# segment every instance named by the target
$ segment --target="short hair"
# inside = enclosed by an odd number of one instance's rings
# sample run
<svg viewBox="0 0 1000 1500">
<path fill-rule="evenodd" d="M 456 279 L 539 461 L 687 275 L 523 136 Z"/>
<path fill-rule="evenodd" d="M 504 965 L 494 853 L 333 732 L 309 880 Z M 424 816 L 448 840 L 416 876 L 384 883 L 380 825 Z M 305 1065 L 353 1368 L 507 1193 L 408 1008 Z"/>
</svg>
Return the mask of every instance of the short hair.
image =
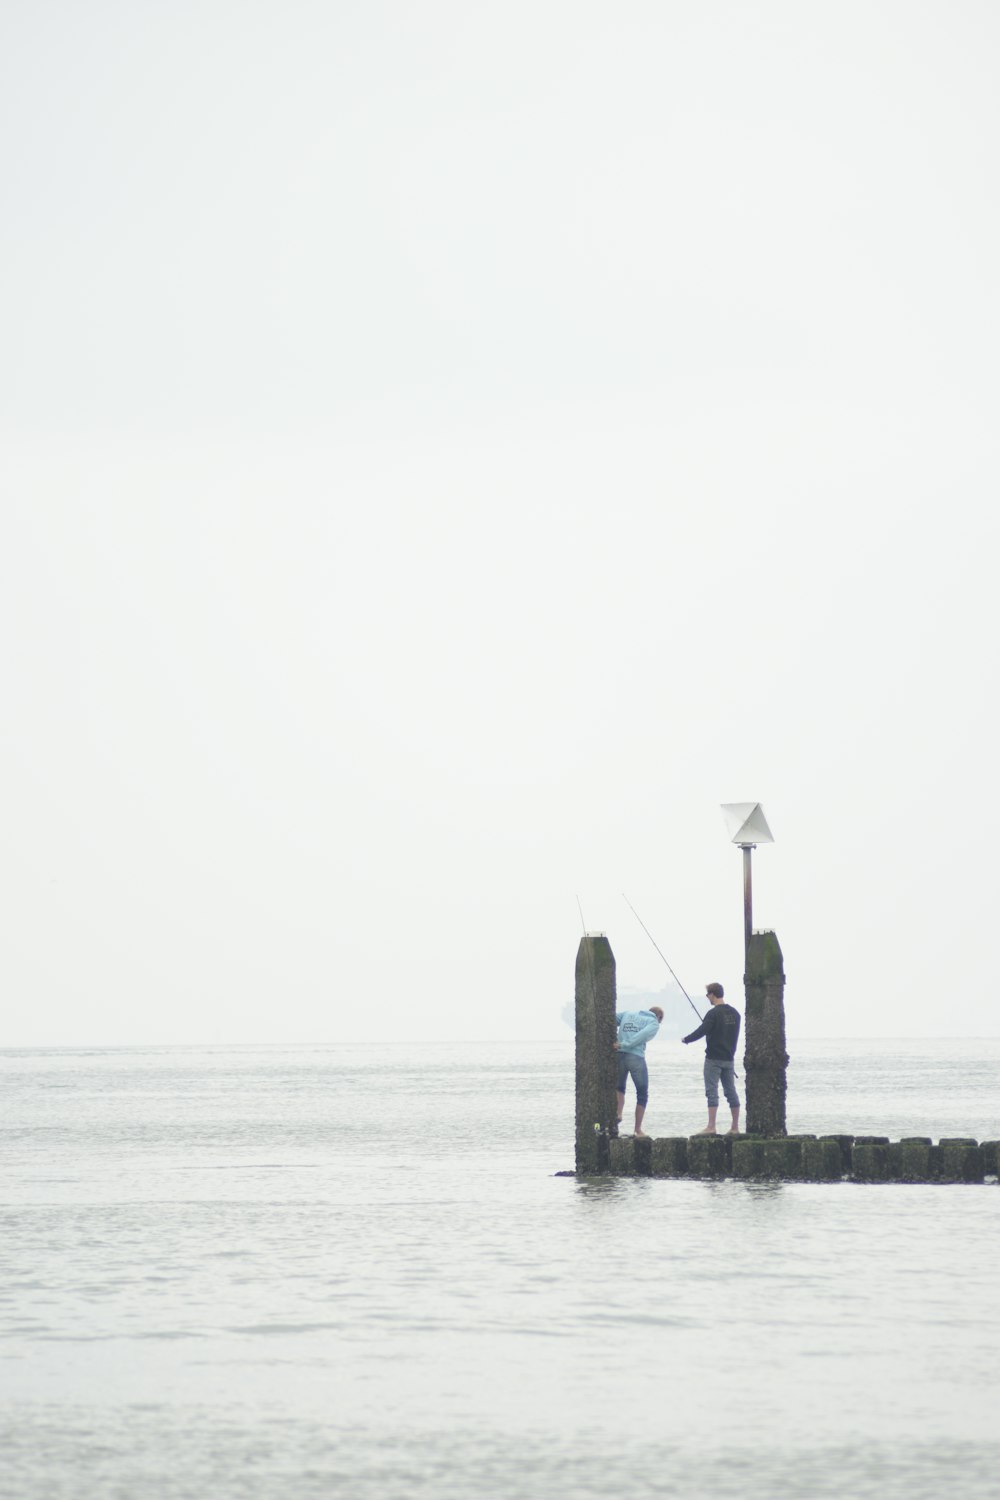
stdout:
<svg viewBox="0 0 1000 1500">
<path fill-rule="evenodd" d="M 651 1013 L 655 1015 L 661 1022 L 663 1019 L 663 1010 L 658 1006 L 652 1006 L 650 1009 Z"/>
<path fill-rule="evenodd" d="M 719 999 L 724 998 L 724 990 L 722 985 L 716 981 L 707 985 L 706 989 L 706 993 Z"/>
</svg>

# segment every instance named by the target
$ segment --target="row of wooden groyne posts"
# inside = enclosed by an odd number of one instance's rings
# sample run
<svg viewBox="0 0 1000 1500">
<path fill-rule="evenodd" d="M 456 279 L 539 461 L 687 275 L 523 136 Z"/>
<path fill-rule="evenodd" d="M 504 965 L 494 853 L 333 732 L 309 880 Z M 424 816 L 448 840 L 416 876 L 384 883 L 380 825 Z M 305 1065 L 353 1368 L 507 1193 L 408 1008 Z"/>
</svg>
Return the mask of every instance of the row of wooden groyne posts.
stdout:
<svg viewBox="0 0 1000 1500">
<path fill-rule="evenodd" d="M 774 932 L 753 933 L 748 945 L 745 977 L 744 1072 L 746 1134 L 660 1138 L 621 1136 L 617 1133 L 616 1062 L 616 967 L 610 944 L 604 934 L 586 934 L 581 941 L 576 960 L 576 1171 L 577 1175 L 824 1182 L 848 1180 L 865 1183 L 979 1183 L 1000 1178 L 1000 1141 L 915 1137 L 892 1141 L 887 1137 L 844 1134 L 789 1135 L 786 1128 L 787 1056 L 785 1037 L 783 956 Z"/>
<path fill-rule="evenodd" d="M 885 1137 L 840 1135 L 767 1137 L 717 1135 L 685 1138 L 610 1138 L 606 1171 L 621 1176 L 690 1177 L 694 1178 L 823 1182 L 847 1180 L 869 1183 L 982 1183 L 997 1176 L 1000 1142 L 960 1138 L 942 1139 L 937 1143 L 923 1136 L 892 1141 Z"/>
</svg>

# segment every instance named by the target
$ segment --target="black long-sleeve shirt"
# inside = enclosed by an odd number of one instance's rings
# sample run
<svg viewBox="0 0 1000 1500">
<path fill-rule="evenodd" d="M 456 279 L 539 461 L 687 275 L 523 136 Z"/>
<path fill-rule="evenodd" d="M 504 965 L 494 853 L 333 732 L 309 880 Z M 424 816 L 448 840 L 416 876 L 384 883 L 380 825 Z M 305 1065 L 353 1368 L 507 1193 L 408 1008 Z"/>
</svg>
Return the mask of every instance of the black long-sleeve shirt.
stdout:
<svg viewBox="0 0 1000 1500">
<path fill-rule="evenodd" d="M 718 1061 L 733 1062 L 741 1025 L 741 1015 L 726 1002 L 711 1006 L 698 1029 L 682 1039 L 684 1043 L 689 1043 L 703 1036 L 706 1038 L 706 1057 Z"/>
</svg>

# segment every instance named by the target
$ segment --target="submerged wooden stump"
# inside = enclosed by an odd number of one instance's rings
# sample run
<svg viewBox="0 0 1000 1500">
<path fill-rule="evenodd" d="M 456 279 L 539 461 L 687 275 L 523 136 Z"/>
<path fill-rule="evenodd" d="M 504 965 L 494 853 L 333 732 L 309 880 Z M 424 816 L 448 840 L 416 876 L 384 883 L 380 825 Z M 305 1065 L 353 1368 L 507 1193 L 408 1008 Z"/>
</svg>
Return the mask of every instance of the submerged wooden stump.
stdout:
<svg viewBox="0 0 1000 1500">
<path fill-rule="evenodd" d="M 938 1181 L 952 1183 L 982 1183 L 984 1179 L 984 1161 L 982 1149 L 973 1138 L 942 1138 L 939 1143 Z"/>
<path fill-rule="evenodd" d="M 687 1137 L 673 1138 L 653 1138 L 651 1142 L 651 1175 L 661 1177 L 679 1177 L 688 1175 L 688 1146 L 689 1142 Z"/>
<path fill-rule="evenodd" d="M 852 1134 L 830 1134 L 819 1139 L 835 1143 L 840 1154 L 842 1175 L 850 1172 L 852 1160 L 852 1150 L 855 1138 Z"/>
<path fill-rule="evenodd" d="M 802 1138 L 786 1137 L 771 1139 L 745 1137 L 734 1139 L 732 1147 L 733 1176 L 738 1179 L 796 1181 L 804 1177 L 804 1142 Z"/>
<path fill-rule="evenodd" d="M 733 1138 L 726 1135 L 700 1135 L 689 1138 L 688 1145 L 688 1172 L 691 1176 L 711 1178 L 722 1178 L 732 1175 L 732 1152 Z"/>
<path fill-rule="evenodd" d="M 925 1182 L 931 1179 L 935 1150 L 931 1137 L 914 1137 L 901 1139 L 899 1143 L 899 1181 L 917 1183 Z"/>
<path fill-rule="evenodd" d="M 900 1144 L 882 1140 L 864 1140 L 857 1138 L 852 1151 L 852 1178 L 858 1182 L 887 1182 L 900 1180 L 902 1157 Z"/>
<path fill-rule="evenodd" d="M 803 1142 L 803 1179 L 810 1182 L 825 1181 L 839 1181 L 844 1173 L 842 1153 L 838 1140 L 831 1137 L 824 1137 L 816 1140 Z"/>
<path fill-rule="evenodd" d="M 637 1171 L 634 1148 L 634 1142 L 632 1137 L 618 1137 L 610 1139 L 608 1146 L 608 1169 L 612 1175 L 629 1176 L 639 1175 Z"/>
</svg>

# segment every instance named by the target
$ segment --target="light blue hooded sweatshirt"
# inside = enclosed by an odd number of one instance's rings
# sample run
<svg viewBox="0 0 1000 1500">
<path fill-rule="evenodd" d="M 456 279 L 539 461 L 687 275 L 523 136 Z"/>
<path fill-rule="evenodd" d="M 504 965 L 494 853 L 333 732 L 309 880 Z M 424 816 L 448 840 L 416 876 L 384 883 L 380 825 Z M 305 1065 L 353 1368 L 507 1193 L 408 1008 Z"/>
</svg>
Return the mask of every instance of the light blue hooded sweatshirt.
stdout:
<svg viewBox="0 0 1000 1500">
<path fill-rule="evenodd" d="M 646 1042 L 653 1039 L 659 1030 L 659 1023 L 655 1015 L 646 1009 L 634 1012 L 619 1012 L 615 1014 L 619 1032 L 617 1038 L 620 1052 L 644 1056 Z"/>
</svg>

